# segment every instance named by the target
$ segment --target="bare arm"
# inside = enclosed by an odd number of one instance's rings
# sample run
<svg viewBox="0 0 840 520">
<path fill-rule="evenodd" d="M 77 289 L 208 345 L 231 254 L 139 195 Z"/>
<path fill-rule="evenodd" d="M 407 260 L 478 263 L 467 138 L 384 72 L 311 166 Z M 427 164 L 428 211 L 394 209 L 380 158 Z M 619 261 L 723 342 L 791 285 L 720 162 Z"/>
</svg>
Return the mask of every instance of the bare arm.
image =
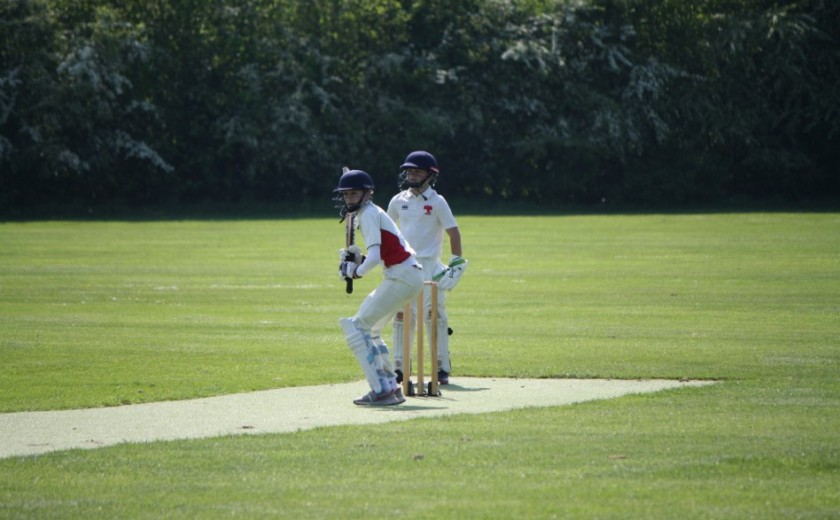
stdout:
<svg viewBox="0 0 840 520">
<path fill-rule="evenodd" d="M 461 237 L 460 232 L 458 227 L 453 227 L 445 230 L 449 237 L 451 254 L 457 256 L 462 256 L 462 250 Z"/>
</svg>

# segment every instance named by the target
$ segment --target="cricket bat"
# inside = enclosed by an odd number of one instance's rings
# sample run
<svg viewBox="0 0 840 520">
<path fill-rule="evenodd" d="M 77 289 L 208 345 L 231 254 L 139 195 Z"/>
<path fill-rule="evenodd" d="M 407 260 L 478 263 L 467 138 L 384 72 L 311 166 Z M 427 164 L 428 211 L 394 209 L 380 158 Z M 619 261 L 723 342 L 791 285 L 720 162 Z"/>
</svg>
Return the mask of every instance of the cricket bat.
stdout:
<svg viewBox="0 0 840 520">
<path fill-rule="evenodd" d="M 355 213 L 350 213 L 345 220 L 346 224 L 345 237 L 345 247 L 348 251 L 350 247 L 355 244 Z M 346 285 L 346 294 L 352 294 L 353 290 L 353 277 L 345 277 Z M 350 169 L 345 166 L 342 171 L 346 174 Z M 345 258 L 347 261 L 349 258 Z"/>
</svg>

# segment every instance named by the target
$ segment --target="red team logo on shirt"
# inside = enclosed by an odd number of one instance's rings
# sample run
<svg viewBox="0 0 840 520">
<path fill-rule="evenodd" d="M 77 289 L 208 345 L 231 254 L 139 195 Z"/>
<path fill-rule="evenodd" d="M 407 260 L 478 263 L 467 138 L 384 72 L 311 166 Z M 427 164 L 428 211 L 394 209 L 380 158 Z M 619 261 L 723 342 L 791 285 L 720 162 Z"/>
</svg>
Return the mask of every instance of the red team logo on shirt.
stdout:
<svg viewBox="0 0 840 520">
<path fill-rule="evenodd" d="M 433 209 L 433 207 L 432 206 L 427 204 L 428 205 L 424 205 L 423 209 L 425 210 L 425 214 L 430 216 Z"/>
</svg>

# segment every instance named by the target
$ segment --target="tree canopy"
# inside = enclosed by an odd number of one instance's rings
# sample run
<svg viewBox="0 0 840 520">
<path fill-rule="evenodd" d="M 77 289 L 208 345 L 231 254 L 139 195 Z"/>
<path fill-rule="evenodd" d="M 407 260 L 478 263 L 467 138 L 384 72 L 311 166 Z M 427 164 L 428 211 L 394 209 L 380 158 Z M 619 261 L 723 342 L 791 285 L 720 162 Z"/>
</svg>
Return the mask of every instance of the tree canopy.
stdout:
<svg viewBox="0 0 840 520">
<path fill-rule="evenodd" d="M 129 205 L 295 201 L 328 197 L 344 164 L 367 170 L 384 192 L 395 191 L 399 163 L 411 150 L 424 149 L 436 154 L 441 167 L 440 185 L 447 196 L 555 203 L 675 204 L 741 198 L 803 198 L 840 195 L 837 170 L 840 130 L 840 3 L 823 1 L 705 0 L 308 0 L 5 0 L 0 7 L 0 210 L 48 204 Z"/>
</svg>

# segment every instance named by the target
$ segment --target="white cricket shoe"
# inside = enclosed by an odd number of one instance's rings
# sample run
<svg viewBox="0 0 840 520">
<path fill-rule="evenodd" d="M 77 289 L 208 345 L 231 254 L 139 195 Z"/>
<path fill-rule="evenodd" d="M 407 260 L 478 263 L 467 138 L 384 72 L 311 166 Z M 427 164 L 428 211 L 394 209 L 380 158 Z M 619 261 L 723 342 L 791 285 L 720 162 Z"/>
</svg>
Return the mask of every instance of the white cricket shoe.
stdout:
<svg viewBox="0 0 840 520">
<path fill-rule="evenodd" d="M 385 406 L 396 405 L 402 403 L 396 398 L 394 390 L 382 392 L 378 394 L 372 390 L 371 392 L 353 401 L 355 405 L 366 406 Z"/>
</svg>

